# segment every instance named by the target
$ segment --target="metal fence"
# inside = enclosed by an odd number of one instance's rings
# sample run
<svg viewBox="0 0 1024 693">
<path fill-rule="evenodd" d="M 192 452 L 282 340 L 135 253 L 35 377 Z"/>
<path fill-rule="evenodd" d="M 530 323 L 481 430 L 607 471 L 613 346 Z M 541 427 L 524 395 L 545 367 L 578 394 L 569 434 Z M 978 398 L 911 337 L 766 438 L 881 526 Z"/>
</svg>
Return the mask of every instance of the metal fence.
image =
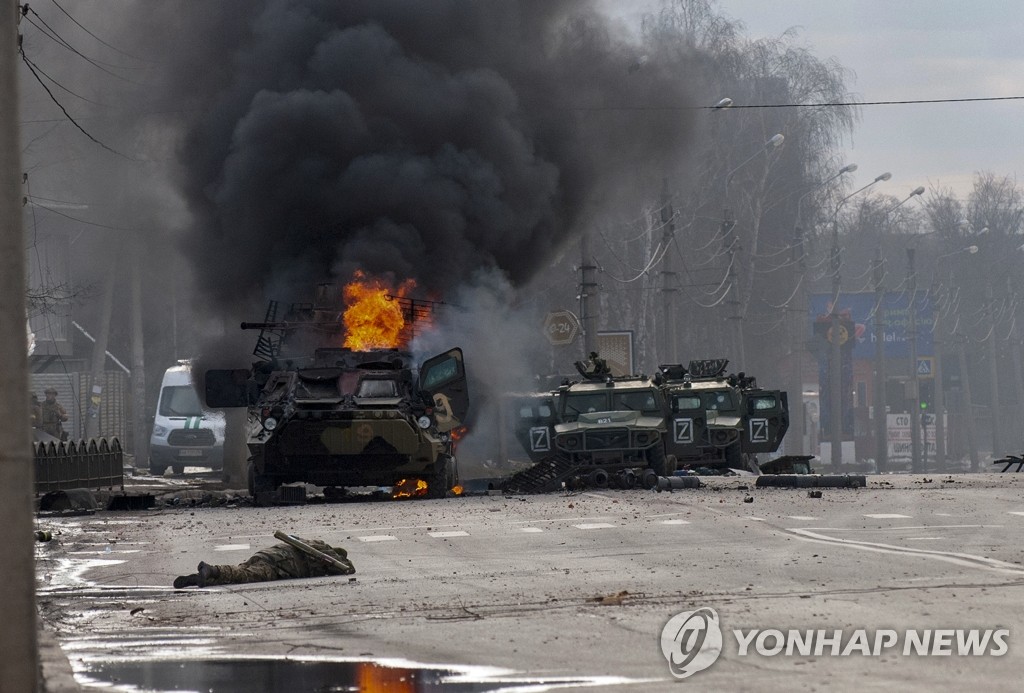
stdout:
<svg viewBox="0 0 1024 693">
<path fill-rule="evenodd" d="M 123 467 L 123 452 L 119 438 L 97 439 L 63 442 L 50 441 L 33 443 L 36 493 L 79 488 L 112 488 L 117 486 L 124 490 Z"/>
</svg>

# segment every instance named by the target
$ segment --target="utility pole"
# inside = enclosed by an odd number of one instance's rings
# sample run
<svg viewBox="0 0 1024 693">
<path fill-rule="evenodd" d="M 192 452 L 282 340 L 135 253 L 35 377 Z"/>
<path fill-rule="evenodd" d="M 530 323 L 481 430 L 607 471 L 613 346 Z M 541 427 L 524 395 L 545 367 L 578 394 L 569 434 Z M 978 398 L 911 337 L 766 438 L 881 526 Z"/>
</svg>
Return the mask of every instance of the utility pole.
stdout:
<svg viewBox="0 0 1024 693">
<path fill-rule="evenodd" d="M 792 346 L 791 359 L 791 373 L 789 398 L 790 416 L 790 428 L 787 440 L 795 441 L 794 445 L 786 444 L 787 454 L 804 455 L 805 416 L 803 397 L 803 379 L 802 354 L 804 347 L 804 320 L 806 314 L 804 296 L 805 292 L 804 285 L 806 278 L 806 264 L 803 245 L 803 229 L 799 225 L 795 227 L 793 243 L 793 260 L 798 268 L 796 293 L 793 298 L 796 302 L 796 306 L 789 309 L 792 320 L 791 333 Z"/>
<path fill-rule="evenodd" d="M 662 280 L 662 304 L 663 352 L 662 363 L 673 363 L 680 358 L 678 340 L 675 297 L 678 285 L 676 277 L 674 253 L 671 247 L 675 242 L 675 219 L 668 188 L 668 181 L 664 178 L 661 199 L 662 245 L 663 251 L 661 276 Z"/>
<path fill-rule="evenodd" d="M 104 280 L 101 309 L 100 323 L 93 349 L 91 364 L 91 389 L 86 419 L 85 434 L 86 439 L 100 437 L 100 408 L 105 380 L 105 365 L 112 311 L 116 275 L 115 270 L 116 263 L 112 257 Z"/>
<path fill-rule="evenodd" d="M 0 691 L 36 691 L 38 674 L 37 624 L 33 527 L 33 458 L 29 411 L 25 281 L 25 251 L 22 227 L 20 142 L 18 124 L 17 51 L 19 43 L 16 2 L 5 2 L 0 9 L 0 97 L 5 105 L 0 114 L 0 324 L 5 326 L 0 331 L 0 391 L 4 393 L 0 401 L 0 504 L 0 523 L 6 535 L 4 558 L 0 563 L 0 581 L 5 593 L 4 624 L 0 631 Z"/>
<path fill-rule="evenodd" d="M 148 455 L 149 421 L 146 408 L 145 368 L 144 357 L 142 308 L 142 269 L 143 255 L 141 249 L 141 239 L 136 236 L 130 240 L 131 276 L 132 375 L 133 451 L 136 468 L 148 467 Z"/>
<path fill-rule="evenodd" d="M 966 335 L 958 335 L 957 344 L 964 412 L 970 458 L 970 470 L 978 473 L 980 465 L 977 443 L 976 425 L 973 410 L 973 404 L 965 345 Z"/>
<path fill-rule="evenodd" d="M 729 260 L 727 293 L 730 297 L 726 302 L 730 309 L 730 314 L 727 318 L 730 325 L 729 336 L 732 352 L 736 358 L 733 359 L 740 368 L 744 367 L 745 359 L 740 310 L 741 306 L 740 285 L 736 270 L 738 245 L 735 233 L 736 220 L 731 219 L 731 211 L 726 208 L 723 212 L 723 241 Z"/>
<path fill-rule="evenodd" d="M 945 341 L 936 342 L 933 373 L 934 385 L 935 420 L 934 424 L 935 444 L 935 463 L 936 471 L 943 471 L 946 466 L 946 442 L 945 401 L 943 389 L 943 376 L 941 348 Z"/>
<path fill-rule="evenodd" d="M 885 299 L 883 283 L 884 271 L 884 262 L 880 245 L 876 249 L 873 265 L 873 277 L 876 300 L 874 318 L 876 348 L 875 353 L 875 376 L 873 404 L 875 413 L 876 465 L 877 472 L 882 473 L 887 471 L 888 434 L 886 396 L 885 349 L 886 316 L 885 311 Z"/>
<path fill-rule="evenodd" d="M 1002 456 L 1002 443 L 1000 419 L 1000 395 L 996 340 L 994 296 L 991 279 L 986 288 L 986 309 L 988 320 L 988 348 L 990 375 L 991 407 L 992 447 L 993 460 Z"/>
<path fill-rule="evenodd" d="M 920 402 L 919 379 L 917 369 L 917 314 L 915 256 L 915 248 L 906 248 L 907 262 L 909 301 L 909 330 L 908 337 L 910 344 L 910 390 L 911 456 L 911 471 L 915 473 L 923 472 L 921 461 L 920 439 L 921 431 L 921 415 Z"/>
<path fill-rule="evenodd" d="M 839 300 L 841 288 L 840 264 L 840 253 L 838 242 L 834 240 L 831 251 L 832 279 L 832 300 L 829 335 L 830 349 L 830 366 L 829 370 L 830 382 L 829 426 L 832 472 L 839 472 L 842 464 L 843 393 L 842 388 L 842 350 L 841 325 L 839 310 Z"/>
<path fill-rule="evenodd" d="M 597 283 L 594 276 L 597 268 L 592 262 L 589 243 L 589 233 L 584 231 L 580 238 L 581 257 L 580 274 L 580 299 L 581 314 L 580 318 L 583 334 L 583 345 L 584 357 L 588 357 L 591 352 L 597 351 L 597 316 L 593 309 L 592 299 L 597 293 Z"/>
</svg>

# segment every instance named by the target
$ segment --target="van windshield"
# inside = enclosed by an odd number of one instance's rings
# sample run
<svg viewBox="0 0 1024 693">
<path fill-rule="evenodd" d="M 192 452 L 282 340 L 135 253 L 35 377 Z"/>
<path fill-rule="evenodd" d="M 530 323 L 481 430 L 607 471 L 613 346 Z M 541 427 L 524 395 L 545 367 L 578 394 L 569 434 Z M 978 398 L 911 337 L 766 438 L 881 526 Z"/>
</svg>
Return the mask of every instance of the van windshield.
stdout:
<svg viewBox="0 0 1024 693">
<path fill-rule="evenodd" d="M 200 416 L 204 414 L 197 394 L 193 387 L 188 385 L 168 386 L 163 388 L 160 399 L 159 408 L 159 415 L 167 417 L 179 417 Z"/>
</svg>

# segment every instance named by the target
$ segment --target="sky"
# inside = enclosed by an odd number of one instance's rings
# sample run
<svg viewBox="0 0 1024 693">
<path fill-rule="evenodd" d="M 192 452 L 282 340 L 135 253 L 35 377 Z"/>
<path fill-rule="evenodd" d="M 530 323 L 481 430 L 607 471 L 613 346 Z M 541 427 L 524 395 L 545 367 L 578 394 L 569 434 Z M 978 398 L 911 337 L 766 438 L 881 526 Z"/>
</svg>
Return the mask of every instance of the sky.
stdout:
<svg viewBox="0 0 1024 693">
<path fill-rule="evenodd" d="M 777 37 L 790 28 L 798 30 L 796 42 L 821 60 L 832 58 L 852 73 L 846 87 L 861 102 L 1024 96 L 1024 4 L 1016 0 L 782 0 L 716 0 L 721 14 L 745 24 L 747 38 Z M 989 102 L 863 106 L 852 136 L 845 142 L 845 162 L 859 165 L 851 181 L 856 190 L 887 170 L 893 179 L 876 187 L 878 193 L 902 198 L 916 187 L 951 189 L 961 199 L 970 194 L 976 172 L 988 172 L 1017 179 L 1024 173 L 1024 99 Z M 709 95 L 709 104 L 715 103 L 722 95 Z"/>
</svg>

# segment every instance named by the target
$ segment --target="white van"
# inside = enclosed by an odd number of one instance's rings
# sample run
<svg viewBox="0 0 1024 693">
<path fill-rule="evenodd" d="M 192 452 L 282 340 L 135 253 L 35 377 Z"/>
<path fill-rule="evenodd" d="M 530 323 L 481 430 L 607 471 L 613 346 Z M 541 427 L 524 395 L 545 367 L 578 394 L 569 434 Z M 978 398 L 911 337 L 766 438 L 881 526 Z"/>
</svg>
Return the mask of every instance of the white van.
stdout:
<svg viewBox="0 0 1024 693">
<path fill-rule="evenodd" d="M 160 477 L 169 465 L 176 474 L 183 474 L 185 466 L 195 466 L 223 469 L 224 413 L 204 410 L 193 384 L 189 360 L 179 360 L 177 365 L 167 369 L 162 380 L 150 443 L 149 456 L 150 473 Z"/>
</svg>

